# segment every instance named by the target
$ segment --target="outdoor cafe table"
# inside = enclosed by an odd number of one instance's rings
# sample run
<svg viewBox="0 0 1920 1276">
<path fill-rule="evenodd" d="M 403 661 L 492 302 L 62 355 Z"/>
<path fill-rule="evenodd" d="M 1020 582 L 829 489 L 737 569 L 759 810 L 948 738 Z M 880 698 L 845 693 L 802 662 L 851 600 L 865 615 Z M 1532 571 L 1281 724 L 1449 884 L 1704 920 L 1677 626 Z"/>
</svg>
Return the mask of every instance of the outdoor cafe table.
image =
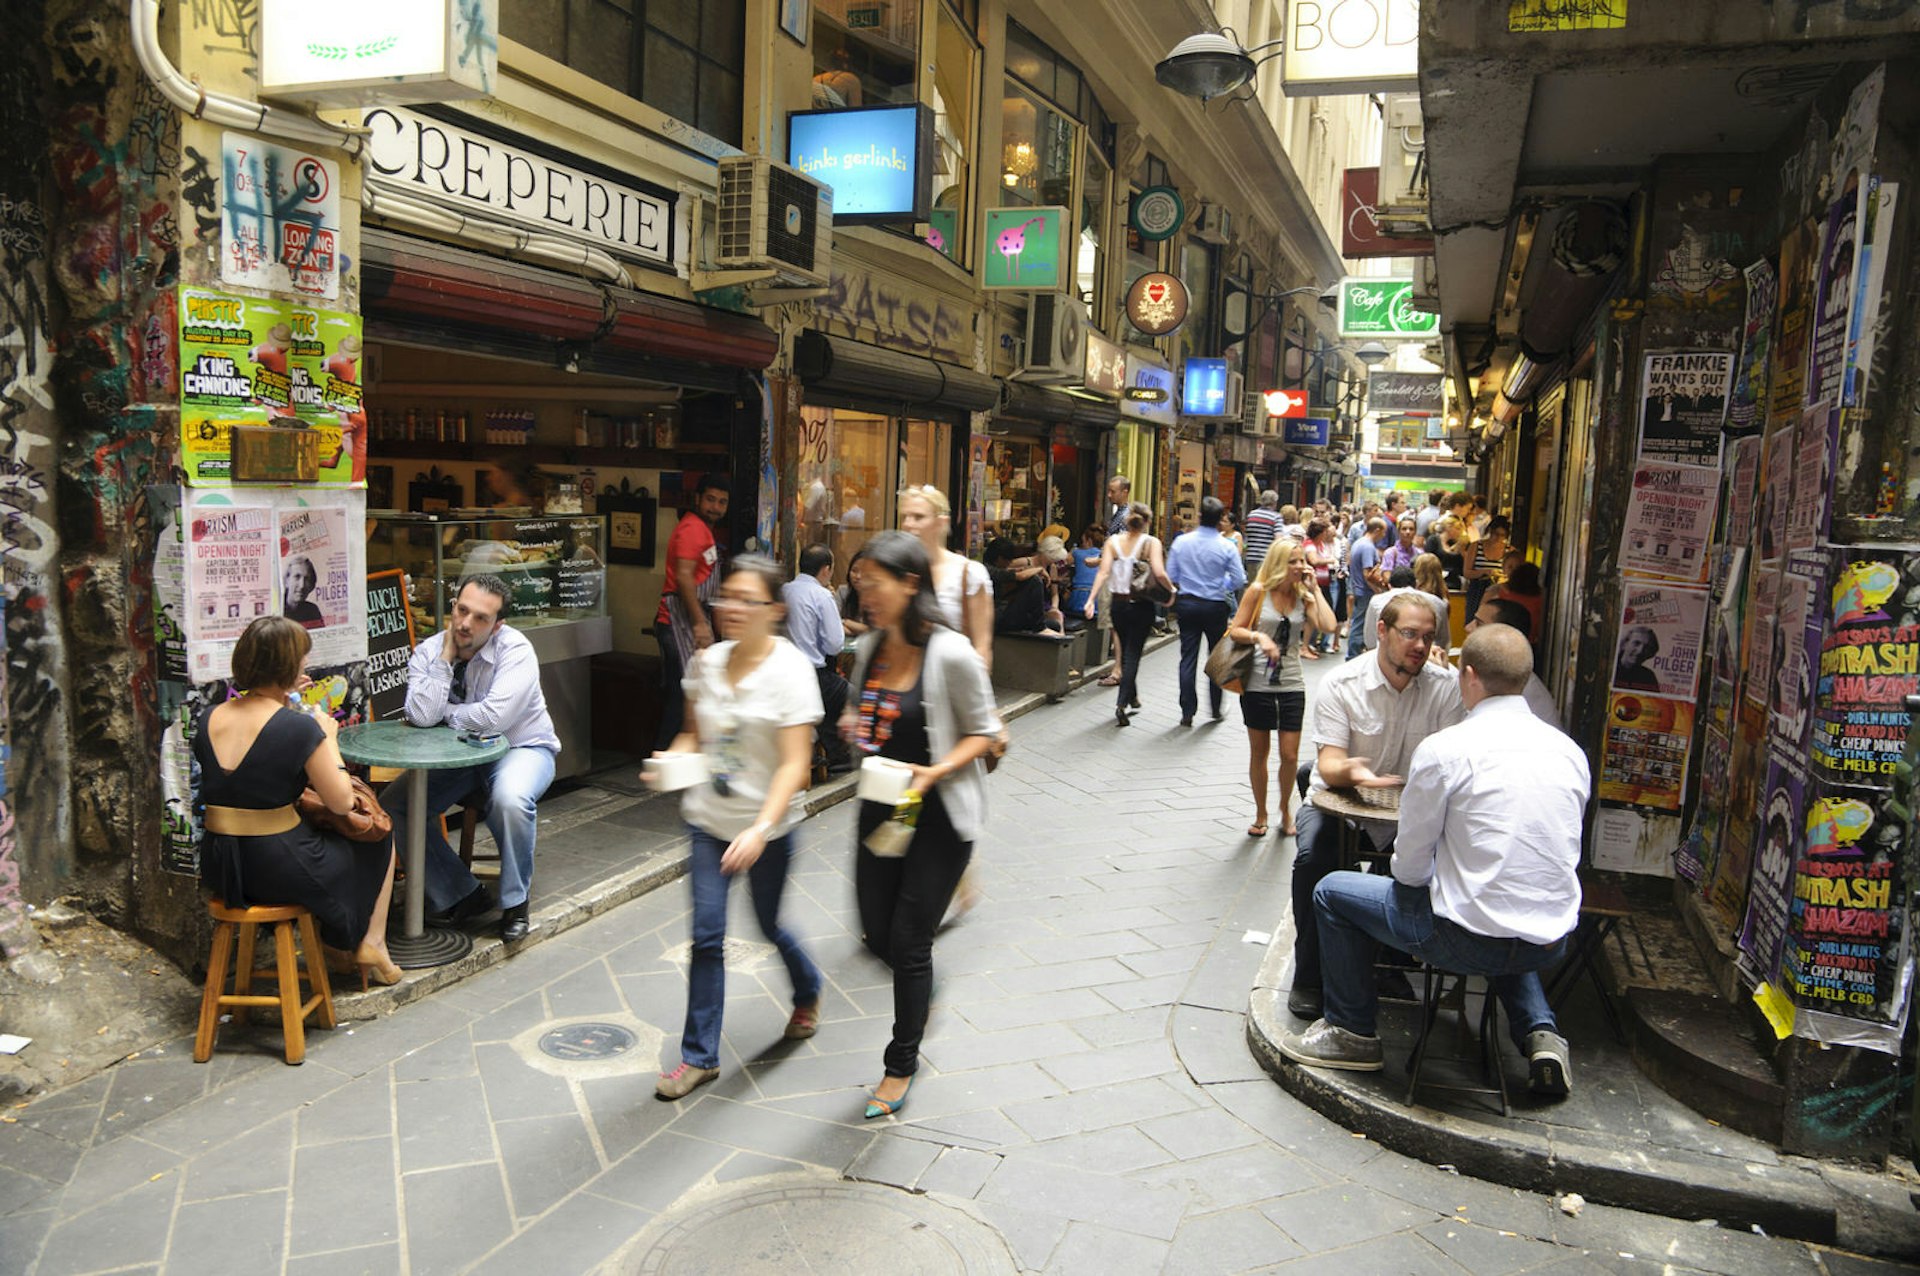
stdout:
<svg viewBox="0 0 1920 1276">
<path fill-rule="evenodd" d="M 1398 806 L 1378 806 L 1362 801 L 1352 789 L 1327 787 L 1309 791 L 1309 801 L 1324 813 L 1338 820 L 1339 836 L 1339 867 L 1344 869 L 1355 868 L 1361 859 L 1373 857 L 1360 852 L 1360 831 L 1353 822 L 1357 820 L 1371 821 L 1397 825 L 1399 817 Z"/>
<path fill-rule="evenodd" d="M 483 744 L 467 742 L 450 726 L 415 727 L 400 720 L 352 725 L 339 730 L 337 741 L 342 758 L 351 763 L 407 770 L 406 897 L 402 934 L 389 937 L 389 948 L 394 964 L 409 970 L 448 964 L 471 951 L 472 938 L 458 929 L 426 926 L 424 918 L 428 771 L 491 763 L 509 751 L 504 737 L 497 737 Z"/>
</svg>

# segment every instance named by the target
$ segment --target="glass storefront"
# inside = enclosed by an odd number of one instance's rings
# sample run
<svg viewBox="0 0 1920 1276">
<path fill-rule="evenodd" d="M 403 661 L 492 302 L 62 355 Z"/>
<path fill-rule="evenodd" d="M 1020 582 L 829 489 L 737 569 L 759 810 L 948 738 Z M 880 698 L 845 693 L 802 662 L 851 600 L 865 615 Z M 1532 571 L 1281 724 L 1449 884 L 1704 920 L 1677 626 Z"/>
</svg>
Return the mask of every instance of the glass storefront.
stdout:
<svg viewBox="0 0 1920 1276">
<path fill-rule="evenodd" d="M 952 425 L 944 421 L 897 417 L 886 413 L 808 405 L 801 409 L 800 451 L 795 469 L 795 538 L 789 561 L 797 561 L 800 548 L 822 542 L 834 549 L 836 583 L 845 581 L 845 565 L 874 532 L 897 526 L 897 494 L 903 487 L 927 484 L 952 493 Z"/>
</svg>

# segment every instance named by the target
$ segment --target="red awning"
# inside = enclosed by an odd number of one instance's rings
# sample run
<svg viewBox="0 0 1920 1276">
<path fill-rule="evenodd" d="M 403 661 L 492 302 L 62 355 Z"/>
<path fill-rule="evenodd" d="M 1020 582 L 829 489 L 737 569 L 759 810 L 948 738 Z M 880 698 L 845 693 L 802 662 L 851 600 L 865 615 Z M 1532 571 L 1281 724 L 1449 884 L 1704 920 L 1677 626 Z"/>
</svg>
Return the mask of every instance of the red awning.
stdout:
<svg viewBox="0 0 1920 1276">
<path fill-rule="evenodd" d="M 625 288 L 605 286 L 559 272 L 369 228 L 363 233 L 362 306 L 365 318 L 475 329 L 515 339 L 594 344 L 595 349 L 661 359 L 755 371 L 769 366 L 778 348 L 775 333 L 757 319 Z"/>
</svg>

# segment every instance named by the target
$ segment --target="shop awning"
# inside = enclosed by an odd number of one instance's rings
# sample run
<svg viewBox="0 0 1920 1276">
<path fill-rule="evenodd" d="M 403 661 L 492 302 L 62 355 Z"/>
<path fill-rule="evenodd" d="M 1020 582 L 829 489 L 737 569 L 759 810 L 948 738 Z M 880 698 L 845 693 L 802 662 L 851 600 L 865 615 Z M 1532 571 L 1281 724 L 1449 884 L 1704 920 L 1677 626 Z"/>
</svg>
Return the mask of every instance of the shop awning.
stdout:
<svg viewBox="0 0 1920 1276">
<path fill-rule="evenodd" d="M 954 364 L 807 330 L 796 341 L 794 370 L 809 391 L 848 399 L 964 411 L 984 411 L 996 406 L 1000 398 L 1000 381 Z"/>
<path fill-rule="evenodd" d="M 1091 400 L 1053 388 L 1009 380 L 1001 417 L 1015 417 L 1046 423 L 1063 423 L 1106 429 L 1113 429 L 1121 420 L 1118 405 L 1112 402 Z"/>
<path fill-rule="evenodd" d="M 766 368 L 779 344 L 772 330 L 756 319 L 635 290 L 597 284 L 558 272 L 369 228 L 363 233 L 362 306 L 368 337 L 431 344 L 456 343 L 475 352 L 552 361 L 566 349 L 579 355 L 583 370 L 626 371 L 680 382 L 731 387 L 740 372 Z"/>
</svg>

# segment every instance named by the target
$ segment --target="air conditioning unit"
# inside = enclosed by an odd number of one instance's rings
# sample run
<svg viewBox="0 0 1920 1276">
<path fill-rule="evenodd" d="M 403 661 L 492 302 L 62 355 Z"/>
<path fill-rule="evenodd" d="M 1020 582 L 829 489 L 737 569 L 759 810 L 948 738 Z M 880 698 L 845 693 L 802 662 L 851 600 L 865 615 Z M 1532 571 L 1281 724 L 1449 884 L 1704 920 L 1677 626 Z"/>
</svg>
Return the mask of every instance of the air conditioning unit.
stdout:
<svg viewBox="0 0 1920 1276">
<path fill-rule="evenodd" d="M 1224 205 L 1210 202 L 1202 202 L 1194 216 L 1190 230 L 1194 237 L 1214 245 L 1226 245 L 1231 237 L 1231 215 Z"/>
<path fill-rule="evenodd" d="M 1265 409 L 1264 397 L 1259 391 L 1250 391 L 1243 394 L 1243 408 L 1238 425 L 1240 434 L 1253 437 L 1264 437 L 1267 433 L 1267 423 L 1268 415 Z"/>
<path fill-rule="evenodd" d="M 1044 383 L 1081 382 L 1085 369 L 1087 316 L 1077 298 L 1061 293 L 1034 293 L 1030 299 L 1027 319 L 1025 357 L 1018 375 L 1024 380 Z"/>
<path fill-rule="evenodd" d="M 718 160 L 718 204 L 716 265 L 723 269 L 773 269 L 776 282 L 798 286 L 824 286 L 830 282 L 832 243 L 832 188 L 763 156 L 738 156 Z"/>
</svg>

